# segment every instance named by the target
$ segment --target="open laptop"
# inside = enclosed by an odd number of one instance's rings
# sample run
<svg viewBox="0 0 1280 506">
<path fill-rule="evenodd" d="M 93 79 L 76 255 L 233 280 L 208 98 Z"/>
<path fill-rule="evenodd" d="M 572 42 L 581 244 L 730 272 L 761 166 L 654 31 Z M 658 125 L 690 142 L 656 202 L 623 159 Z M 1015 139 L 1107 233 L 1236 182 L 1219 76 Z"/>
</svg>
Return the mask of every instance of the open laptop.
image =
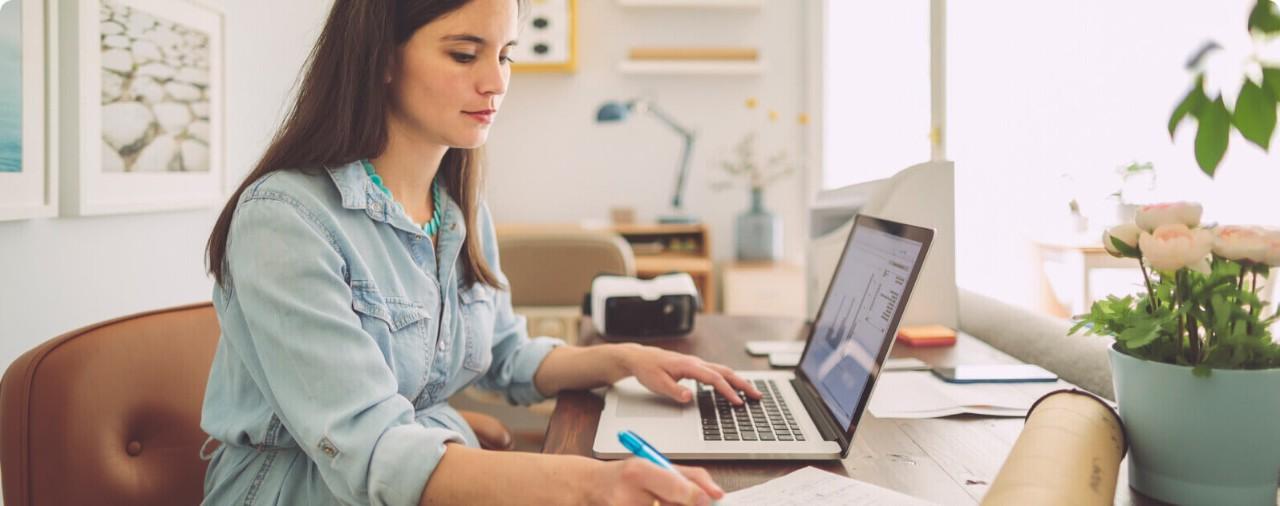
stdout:
<svg viewBox="0 0 1280 506">
<path fill-rule="evenodd" d="M 646 390 L 634 377 L 618 382 L 608 391 L 593 447 L 595 457 L 607 459 L 626 458 L 632 455 L 617 439 L 618 430 L 632 429 L 671 459 L 707 459 L 808 460 L 844 458 L 848 453 L 859 419 L 868 402 L 881 367 L 889 353 L 899 323 L 933 237 L 933 230 L 862 215 L 857 217 L 812 328 L 796 371 L 750 371 L 738 373 L 765 394 L 765 398 L 737 408 L 709 386 L 687 379 L 679 383 L 695 392 L 696 403 L 680 404 Z"/>
</svg>

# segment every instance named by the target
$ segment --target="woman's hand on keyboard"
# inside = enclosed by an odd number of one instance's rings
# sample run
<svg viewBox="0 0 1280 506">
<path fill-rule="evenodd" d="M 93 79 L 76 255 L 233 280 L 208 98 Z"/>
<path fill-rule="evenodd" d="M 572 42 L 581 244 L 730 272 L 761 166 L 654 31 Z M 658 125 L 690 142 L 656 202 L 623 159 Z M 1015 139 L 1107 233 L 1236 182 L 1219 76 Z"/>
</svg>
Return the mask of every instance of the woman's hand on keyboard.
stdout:
<svg viewBox="0 0 1280 506">
<path fill-rule="evenodd" d="M 763 395 L 750 382 L 740 377 L 731 369 L 723 365 L 707 362 L 697 357 L 637 344 L 617 345 L 618 362 L 628 375 L 634 375 L 640 383 L 650 390 L 683 403 L 693 400 L 694 393 L 676 383 L 683 379 L 690 378 L 711 386 L 735 405 L 744 403 L 738 392 L 743 392 L 752 399 L 760 399 Z"/>
</svg>

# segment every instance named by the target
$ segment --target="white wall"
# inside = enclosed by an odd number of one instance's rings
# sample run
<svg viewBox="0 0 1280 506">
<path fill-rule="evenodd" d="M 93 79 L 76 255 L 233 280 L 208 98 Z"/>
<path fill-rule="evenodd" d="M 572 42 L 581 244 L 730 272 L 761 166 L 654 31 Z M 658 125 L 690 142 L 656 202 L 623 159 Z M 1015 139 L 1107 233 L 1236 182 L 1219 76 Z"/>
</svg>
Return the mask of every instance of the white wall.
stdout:
<svg viewBox="0 0 1280 506">
<path fill-rule="evenodd" d="M 774 145 L 786 145 L 798 159 L 803 153 L 803 129 L 792 120 L 804 108 L 804 38 L 801 34 L 805 1 L 767 0 L 759 11 L 624 8 L 612 0 L 579 0 L 579 71 L 571 75 L 516 74 L 487 146 L 491 166 L 488 188 L 495 219 L 500 222 L 571 222 L 586 219 L 608 221 L 611 206 L 635 207 L 638 219 L 651 221 L 668 208 L 681 147 L 681 139 L 651 116 L 635 115 L 623 123 L 595 124 L 595 110 L 604 100 L 651 96 L 675 119 L 696 130 L 699 136 L 685 193 L 686 209 L 710 225 L 714 256 L 719 260 L 733 257 L 733 219 L 748 207 L 748 191 L 741 185 L 716 193 L 709 185 L 724 178 L 722 170 L 712 164 L 747 132 L 753 117 L 760 118 L 763 111 L 748 111 L 743 104 L 748 97 L 757 97 L 764 108 L 776 108 L 783 118 L 763 131 Z M 767 68 L 761 76 L 625 76 L 615 69 L 629 47 L 639 46 L 722 45 L 759 47 Z M 803 173 L 799 171 L 766 192 L 766 207 L 785 219 L 785 257 L 799 263 L 803 257 Z"/>
<path fill-rule="evenodd" d="M 681 141 L 652 117 L 638 116 L 623 124 L 595 125 L 595 109 L 603 100 L 645 95 L 656 99 L 670 114 L 699 132 L 686 191 L 686 207 L 711 225 L 714 256 L 724 259 L 733 255 L 732 218 L 747 207 L 747 191 L 741 187 L 716 194 L 709 184 L 723 178 L 712 162 L 744 134 L 752 117 L 742 104 L 749 96 L 789 117 L 802 109 L 803 41 L 801 36 L 803 1 L 768 0 L 760 11 L 706 11 L 675 9 L 624 9 L 611 0 L 580 0 L 579 71 L 570 75 L 517 74 L 491 137 L 489 194 L 497 220 L 562 222 L 608 218 L 608 208 L 621 205 L 635 206 L 641 219 L 652 219 L 667 208 Z M 209 299 L 212 284 L 203 272 L 203 247 L 217 210 L 0 222 L 0 366 L 5 367 L 22 352 L 60 333 L 95 322 L 140 311 Z M 227 163 L 236 182 L 257 159 L 278 124 L 301 65 L 317 34 L 330 3 L 311 0 L 220 0 L 226 11 Z M 767 72 L 757 77 L 657 77 L 620 75 L 615 66 L 631 45 L 678 45 L 683 44 L 759 46 L 766 61 Z M 766 205 L 783 216 L 787 228 L 786 257 L 802 259 L 803 177 L 799 173 L 767 192 Z M 774 143 L 789 145 L 799 158 L 803 131 L 791 121 L 781 121 L 770 130 Z"/>
<path fill-rule="evenodd" d="M 60 333 L 98 321 L 150 309 L 208 300 L 212 284 L 203 269 L 203 247 L 218 210 L 195 211 L 0 222 L 0 367 L 7 367 L 19 354 Z M 227 163 L 233 179 L 238 181 L 259 156 L 280 118 L 282 107 L 327 10 L 327 4 L 313 0 L 273 0 L 267 2 L 225 0 L 208 2 L 225 7 L 227 101 Z M 63 41 L 75 38 L 64 34 Z"/>
</svg>

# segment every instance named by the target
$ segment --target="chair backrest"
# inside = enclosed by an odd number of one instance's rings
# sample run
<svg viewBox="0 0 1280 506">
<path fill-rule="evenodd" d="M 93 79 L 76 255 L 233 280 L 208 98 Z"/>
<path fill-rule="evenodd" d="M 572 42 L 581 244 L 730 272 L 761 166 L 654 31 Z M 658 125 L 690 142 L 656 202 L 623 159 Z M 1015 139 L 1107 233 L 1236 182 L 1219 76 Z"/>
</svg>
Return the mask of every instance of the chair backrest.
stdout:
<svg viewBox="0 0 1280 506">
<path fill-rule="evenodd" d="M 198 458 L 205 436 L 199 425 L 204 393 L 219 334 L 215 311 L 209 302 L 144 313 L 97 324 L 59 336 L 25 353 L 9 367 L 0 383 L 0 470 L 5 504 L 13 506 L 79 504 L 197 504 L 201 501 L 206 463 Z"/>
<path fill-rule="evenodd" d="M 512 287 L 512 302 L 514 306 L 580 306 L 585 293 L 589 291 L 592 279 L 599 274 L 609 274 L 634 276 L 636 271 L 634 255 L 629 244 L 619 235 L 611 232 L 569 228 L 525 229 L 499 228 L 498 239 L 502 268 Z"/>
</svg>

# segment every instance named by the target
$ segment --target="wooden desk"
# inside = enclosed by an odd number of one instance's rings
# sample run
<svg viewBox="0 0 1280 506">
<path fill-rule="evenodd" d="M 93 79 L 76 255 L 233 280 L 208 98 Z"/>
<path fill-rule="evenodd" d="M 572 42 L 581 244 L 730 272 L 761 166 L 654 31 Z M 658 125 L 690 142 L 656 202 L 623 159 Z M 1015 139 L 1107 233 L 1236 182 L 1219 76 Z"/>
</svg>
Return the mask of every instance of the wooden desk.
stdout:
<svg viewBox="0 0 1280 506">
<path fill-rule="evenodd" d="M 758 484 L 808 465 L 825 469 L 941 504 L 975 504 L 982 499 L 1023 427 L 1022 419 L 965 416 L 922 420 L 878 419 L 868 413 L 863 416 L 848 457 L 843 462 L 741 462 L 707 461 L 691 463 L 705 467 L 727 492 Z M 799 320 L 782 318 L 698 315 L 695 332 L 687 337 L 642 342 L 677 351 L 697 355 L 741 370 L 769 368 L 766 359 L 748 356 L 743 349 L 746 340 L 803 339 L 808 328 Z M 565 392 L 560 395 L 547 432 L 543 452 L 589 456 L 604 399 L 592 392 Z M 1018 361 L 969 336 L 961 335 L 955 347 L 922 349 L 895 346 L 892 357 L 915 357 L 939 367 L 961 363 L 1013 363 Z M 1149 499 L 1141 498 L 1127 488 L 1127 463 L 1122 463 L 1116 504 L 1155 504 Z M 580 335 L 584 346 L 602 342 L 589 324 L 583 326 Z"/>
</svg>

